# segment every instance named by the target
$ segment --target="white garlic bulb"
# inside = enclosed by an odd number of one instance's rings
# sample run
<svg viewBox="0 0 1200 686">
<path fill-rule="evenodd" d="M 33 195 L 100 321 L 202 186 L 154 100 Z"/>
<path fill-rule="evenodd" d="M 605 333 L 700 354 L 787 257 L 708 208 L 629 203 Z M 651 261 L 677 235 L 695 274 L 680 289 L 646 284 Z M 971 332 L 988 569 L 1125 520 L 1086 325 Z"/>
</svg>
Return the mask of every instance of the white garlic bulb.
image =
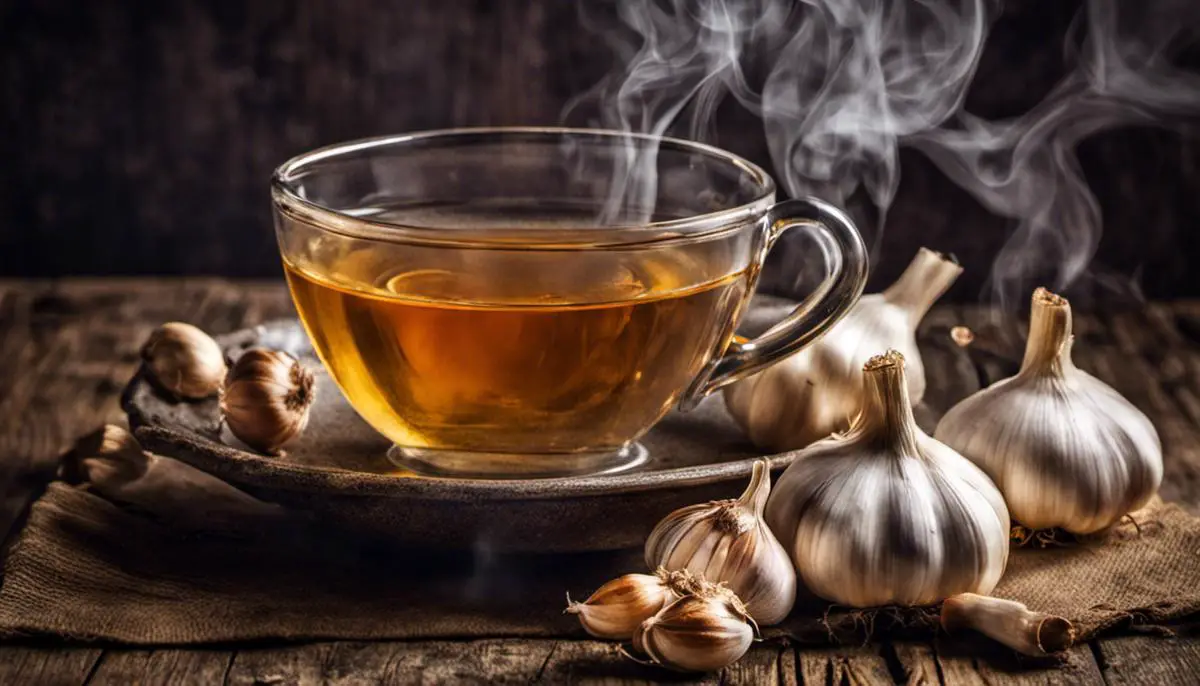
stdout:
<svg viewBox="0 0 1200 686">
<path fill-rule="evenodd" d="M 189 399 L 201 399 L 217 394 L 221 389 L 227 370 L 224 356 L 220 347 L 209 335 L 195 326 L 179 322 L 169 322 L 160 326 L 151 333 L 140 352 L 151 377 L 159 386 L 177 397 Z"/>
<path fill-rule="evenodd" d="M 916 328 L 928 309 L 954 282 L 962 270 L 952 258 L 922 247 L 900 278 L 882 293 L 863 296 L 850 312 L 815 343 L 759 373 L 724 389 L 727 408 L 757 447 L 778 452 L 802 448 L 837 431 L 845 430 L 861 405 L 863 363 L 881 350 L 893 349 L 902 353 L 908 362 L 908 395 L 914 404 L 920 402 L 925 390 L 925 376 L 915 337 Z"/>
<path fill-rule="evenodd" d="M 627 574 L 607 582 L 583 602 L 572 602 L 568 594 L 568 605 L 564 613 L 578 615 L 582 627 L 591 635 L 602 639 L 629 640 L 639 625 L 667 605 L 694 589 L 695 579 L 687 572 L 671 573 L 660 567 L 654 575 L 638 574 Z"/>
<path fill-rule="evenodd" d="M 750 614 L 759 624 L 770 625 L 782 621 L 793 607 L 796 590 L 796 577 L 790 558 L 761 517 L 771 490 L 769 465 L 764 459 L 754 463 L 751 483 L 739 499 L 716 501 L 682 508 L 670 514 L 657 525 L 648 538 L 645 548 L 645 559 L 650 568 L 663 567 L 669 570 L 687 570 L 712 582 L 725 582 L 745 604 Z"/>
<path fill-rule="evenodd" d="M 1014 521 L 1033 530 L 1059 527 L 1075 534 L 1095 533 L 1117 523 L 1123 515 L 1144 505 L 1157 490 L 1163 475 L 1161 444 L 1150 419 L 1109 386 L 1076 367 L 1071 360 L 1072 326 L 1070 305 L 1065 299 L 1041 288 L 1034 293 L 1029 336 L 1022 366 L 1016 376 L 998 382 L 960 402 L 943 417 L 934 435 L 983 468 L 1003 492 Z"/>
<path fill-rule="evenodd" d="M 757 633 L 757 627 L 738 598 L 727 588 L 710 584 L 705 584 L 694 592 L 669 604 L 658 613 L 641 624 L 634 633 L 632 646 L 656 664 L 681 671 L 704 672 L 722 668 L 737 661 L 747 652 Z"/>
<path fill-rule="evenodd" d="M 766 509 L 766 520 L 792 557 L 802 582 L 817 595 L 834 602 L 855 607 L 931 604 L 961 592 L 987 593 L 996 585 L 1005 567 L 1008 553 L 1009 516 L 1000 492 L 978 467 L 917 428 L 906 391 L 903 356 L 892 351 L 870 359 L 864 367 L 865 398 L 862 410 L 847 434 L 830 437 L 801 451 L 777 482 Z"/>
</svg>

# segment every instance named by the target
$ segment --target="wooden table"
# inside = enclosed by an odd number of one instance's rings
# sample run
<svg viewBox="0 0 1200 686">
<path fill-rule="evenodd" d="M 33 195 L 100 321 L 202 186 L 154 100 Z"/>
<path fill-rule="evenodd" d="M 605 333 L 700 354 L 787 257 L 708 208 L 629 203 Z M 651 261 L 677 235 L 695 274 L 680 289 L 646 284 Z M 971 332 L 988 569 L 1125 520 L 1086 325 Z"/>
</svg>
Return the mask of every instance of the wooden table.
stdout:
<svg viewBox="0 0 1200 686">
<path fill-rule="evenodd" d="M 73 645 L 39 642 L 0 644 L 0 684 L 118 684 L 203 683 L 254 684 L 352 684 L 434 682 L 646 683 L 658 679 L 684 683 L 843 684 L 886 683 L 958 684 L 1009 683 L 1200 684 L 1200 623 L 1184 623 L 1169 637 L 1131 630 L 1075 647 L 1063 663 L 1022 660 L 971 637 L 940 637 L 931 642 L 813 648 L 773 642 L 757 645 L 741 662 L 719 673 L 699 678 L 679 676 L 635 665 L 621 656 L 613 644 L 595 641 L 511 640 L 372 642 L 329 642 L 295 645 L 217 646 L 198 649 L 135 650 L 117 646 Z M 192 280 L 70 280 L 55 282 L 0 282 L 0 532 L 16 531 L 23 510 L 52 474 L 56 460 L 78 435 L 106 421 L 121 421 L 118 394 L 138 363 L 138 347 L 155 325 L 168 320 L 186 320 L 216 334 L 293 313 L 281 283 Z M 1200 514 L 1200 301 L 1151 305 L 1139 310 L 1077 317 L 1078 363 L 1113 384 L 1152 417 L 1161 434 L 1167 454 L 1162 495 Z M 931 312 L 922 328 L 923 337 L 944 336 L 953 325 L 966 324 L 981 333 L 972 352 L 974 369 L 930 367 L 928 374 L 976 376 L 975 385 L 1005 375 L 1019 332 L 990 325 L 990 313 L 978 307 L 940 307 Z"/>
</svg>

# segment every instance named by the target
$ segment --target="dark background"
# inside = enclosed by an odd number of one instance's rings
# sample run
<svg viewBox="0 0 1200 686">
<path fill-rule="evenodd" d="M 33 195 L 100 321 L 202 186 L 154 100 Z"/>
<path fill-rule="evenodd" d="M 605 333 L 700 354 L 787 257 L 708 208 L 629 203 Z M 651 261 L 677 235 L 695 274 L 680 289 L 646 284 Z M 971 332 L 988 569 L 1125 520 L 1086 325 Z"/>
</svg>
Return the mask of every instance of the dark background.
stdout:
<svg viewBox="0 0 1200 686">
<path fill-rule="evenodd" d="M 564 103 L 596 82 L 612 65 L 605 42 L 584 30 L 575 3 L 564 0 L 469 2 L 458 0 L 289 0 L 148 2 L 52 0 L 0 2 L 0 276 L 167 274 L 276 277 L 280 272 L 270 221 L 267 181 L 275 165 L 306 149 L 350 138 L 445 126 L 559 123 Z M 1200 275 L 1191 266 L 1200 253 L 1200 136 L 1147 129 L 1124 129 L 1099 135 L 1080 146 L 1081 162 L 1103 208 L 1106 232 L 1096 264 L 1106 280 L 1135 279 L 1150 298 L 1199 295 Z M 921 244 L 956 253 L 968 269 L 953 294 L 964 301 L 980 297 L 992 257 L 1013 227 L 1011 221 L 990 215 L 917 153 L 903 153 L 901 186 L 878 255 L 875 284 L 893 277 Z M 1011 2 L 990 38 L 966 108 L 985 117 L 1013 116 L 1036 104 L 1064 73 L 1062 42 L 1077 2 Z M 722 110 L 716 143 L 769 166 L 759 122 L 731 107 Z"/>
</svg>

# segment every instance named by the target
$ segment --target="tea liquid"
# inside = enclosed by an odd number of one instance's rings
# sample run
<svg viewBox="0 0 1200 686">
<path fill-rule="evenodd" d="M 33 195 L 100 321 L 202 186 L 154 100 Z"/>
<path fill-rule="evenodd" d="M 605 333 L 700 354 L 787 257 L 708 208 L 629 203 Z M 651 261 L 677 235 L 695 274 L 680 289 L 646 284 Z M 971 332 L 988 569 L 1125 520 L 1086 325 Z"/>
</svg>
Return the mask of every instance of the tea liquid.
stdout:
<svg viewBox="0 0 1200 686">
<path fill-rule="evenodd" d="M 582 446 L 598 450 L 616 448 L 666 413 L 708 360 L 728 344 L 736 311 L 744 298 L 747 278 L 741 272 L 692 286 L 668 261 L 625 266 L 621 278 L 599 281 L 581 269 L 579 291 L 530 296 L 527 288 L 508 287 L 532 274 L 509 273 L 485 278 L 445 270 L 397 268 L 367 280 L 357 273 L 351 281 L 334 264 L 323 274 L 284 264 L 297 308 L 325 365 L 360 414 L 381 433 L 402 446 L 521 453 L 575 450 Z"/>
</svg>

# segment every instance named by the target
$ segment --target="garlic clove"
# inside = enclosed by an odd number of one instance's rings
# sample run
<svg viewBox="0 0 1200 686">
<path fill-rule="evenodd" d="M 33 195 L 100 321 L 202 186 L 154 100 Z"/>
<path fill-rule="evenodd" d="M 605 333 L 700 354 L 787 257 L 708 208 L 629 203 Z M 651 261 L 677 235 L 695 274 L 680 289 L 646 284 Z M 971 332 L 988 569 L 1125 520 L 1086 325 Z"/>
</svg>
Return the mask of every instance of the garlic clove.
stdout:
<svg viewBox="0 0 1200 686">
<path fill-rule="evenodd" d="M 703 672 L 719 669 L 735 662 L 746 653 L 756 637 L 757 628 L 737 596 L 723 587 L 708 585 L 694 593 L 674 601 L 638 626 L 632 640 L 634 648 L 648 657 L 653 663 L 680 671 Z"/>
<path fill-rule="evenodd" d="M 190 399 L 201 399 L 217 394 L 221 389 L 227 370 L 223 354 L 218 344 L 209 336 L 197 327 L 182 322 L 169 322 L 155 329 L 141 349 L 141 355 L 152 380 L 165 390 L 178 397 Z"/>
<path fill-rule="evenodd" d="M 645 557 L 648 567 L 663 567 L 669 570 L 687 570 L 712 582 L 725 582 L 745 604 L 750 614 L 759 624 L 770 625 L 782 621 L 792 609 L 796 592 L 796 575 L 787 552 L 775 537 L 762 517 L 770 492 L 769 462 L 760 460 L 754 463 L 751 483 L 739 499 L 716 501 L 682 508 L 670 514 L 659 523 L 648 537 L 645 548 Z"/>
<path fill-rule="evenodd" d="M 1064 652 L 1074 644 L 1077 633 L 1072 623 L 1065 618 L 1029 610 L 1025 605 L 1015 601 L 995 598 L 969 593 L 964 593 L 946 599 L 941 610 L 940 621 L 943 628 L 949 632 L 957 631 L 966 628 L 973 629 L 1023 654 L 1034 656 L 1042 656 Z"/>
<path fill-rule="evenodd" d="M 798 449 L 847 428 L 862 403 L 862 365 L 879 350 L 896 349 L 904 355 L 908 364 L 906 380 L 911 402 L 919 403 L 925 391 L 925 375 L 914 332 L 931 305 L 951 286 L 963 269 L 950 257 L 922 247 L 901 277 L 884 292 L 863 296 L 847 315 L 815 343 L 759 373 L 727 387 L 724 392 L 727 408 L 755 445 L 763 449 L 777 452 Z"/>
<path fill-rule="evenodd" d="M 73 483 L 93 483 L 123 482 L 136 479 L 146 471 L 147 459 L 139 443 L 132 434 L 120 426 L 109 424 L 80 438 L 63 460 L 60 469 L 61 478 Z"/>
<path fill-rule="evenodd" d="M 568 606 L 564 612 L 577 615 L 583 628 L 592 636 L 605 639 L 628 640 L 641 623 L 658 612 L 666 605 L 692 590 L 695 581 L 690 574 L 673 574 L 660 567 L 654 575 L 638 574 L 629 574 L 605 583 L 584 602 L 572 602 L 568 594 Z"/>
<path fill-rule="evenodd" d="M 1031 529 L 1060 528 L 1075 534 L 1090 534 L 1113 526 L 1128 512 L 1144 505 L 1156 492 L 1162 478 L 1162 451 L 1158 435 L 1148 418 L 1112 388 L 1078 368 L 1071 361 L 1072 325 L 1069 301 L 1044 289 L 1034 292 L 1029 339 L 1021 369 L 1015 376 L 998 382 L 962 401 L 943 416 L 934 435 L 977 464 L 993 479 L 1003 494 L 1015 521 Z"/>
<path fill-rule="evenodd" d="M 830 437 L 800 452 L 776 484 L 767 505 L 765 519 L 790 554 L 802 582 L 817 595 L 836 603 L 857 607 L 888 605 L 928 605 L 960 592 L 988 593 L 998 582 L 1006 564 L 1008 552 L 1008 513 L 1001 495 L 986 475 L 962 456 L 922 432 L 914 421 L 905 383 L 903 355 L 893 351 L 870 359 L 864 367 L 864 405 L 847 434 Z"/>
<path fill-rule="evenodd" d="M 307 423 L 310 409 L 315 397 L 315 378 L 310 370 L 288 353 L 260 348 L 253 348 L 244 352 L 234 365 L 221 398 L 221 406 L 225 422 L 234 435 L 252 448 L 268 454 L 278 454 L 281 447 L 301 433 Z"/>
</svg>

